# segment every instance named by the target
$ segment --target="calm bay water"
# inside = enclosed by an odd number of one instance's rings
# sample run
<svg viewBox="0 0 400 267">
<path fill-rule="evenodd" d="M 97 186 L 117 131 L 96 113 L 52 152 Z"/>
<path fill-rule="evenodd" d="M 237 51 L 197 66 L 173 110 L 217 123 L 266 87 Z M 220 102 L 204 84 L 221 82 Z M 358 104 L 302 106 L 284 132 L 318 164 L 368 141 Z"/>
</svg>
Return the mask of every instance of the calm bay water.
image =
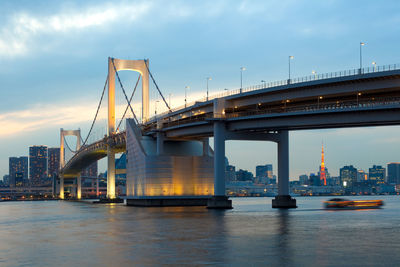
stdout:
<svg viewBox="0 0 400 267">
<path fill-rule="evenodd" d="M 0 202 L 0 266 L 133 266 L 184 265 L 241 266 L 400 266 L 400 196 L 377 196 L 373 197 L 356 197 L 360 199 L 384 199 L 386 205 L 380 210 L 328 211 L 322 209 L 322 201 L 329 197 L 297 197 L 299 209 L 283 211 L 271 208 L 271 198 L 233 198 L 234 209 L 226 211 L 212 211 L 203 207 L 167 208 L 142 208 L 111 204 L 105 205 L 76 202 L 51 201 L 43 202 Z"/>
</svg>

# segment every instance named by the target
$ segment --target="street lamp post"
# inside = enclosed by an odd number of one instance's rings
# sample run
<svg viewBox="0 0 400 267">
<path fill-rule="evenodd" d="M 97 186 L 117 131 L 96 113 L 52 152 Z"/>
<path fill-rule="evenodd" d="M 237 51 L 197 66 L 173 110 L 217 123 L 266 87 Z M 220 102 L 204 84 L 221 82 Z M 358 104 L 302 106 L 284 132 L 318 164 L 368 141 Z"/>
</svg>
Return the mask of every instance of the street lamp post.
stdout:
<svg viewBox="0 0 400 267">
<path fill-rule="evenodd" d="M 360 42 L 360 67 L 359 74 L 361 74 L 362 70 L 362 46 L 366 45 L 365 44 L 364 42 Z"/>
<path fill-rule="evenodd" d="M 288 84 L 290 84 L 291 80 L 291 60 L 294 59 L 294 56 L 289 56 L 288 59 L 289 71 L 289 75 Z"/>
<path fill-rule="evenodd" d="M 169 105 L 171 109 L 171 97 L 172 93 L 169 93 Z"/>
<path fill-rule="evenodd" d="M 377 71 L 376 70 L 376 62 L 374 61 L 372 62 L 373 68 L 373 72 Z"/>
<path fill-rule="evenodd" d="M 187 106 L 187 90 L 191 88 L 189 86 L 185 86 L 185 109 Z"/>
<path fill-rule="evenodd" d="M 314 81 L 317 77 L 317 72 L 314 70 L 312 70 L 312 74 L 314 75 Z"/>
<path fill-rule="evenodd" d="M 241 72 L 241 80 L 240 93 L 242 93 L 242 81 L 243 71 L 247 70 L 246 69 L 245 67 L 242 67 L 240 68 Z"/>
<path fill-rule="evenodd" d="M 261 82 L 264 88 L 266 87 L 266 81 L 265 80 L 261 80 Z"/>
<path fill-rule="evenodd" d="M 209 98 L 209 89 L 208 82 L 213 79 L 210 77 L 208 77 L 206 78 L 207 82 L 207 95 L 206 99 L 208 102 Z"/>
<path fill-rule="evenodd" d="M 160 101 L 158 100 L 156 101 L 155 102 L 155 117 L 157 114 L 157 103 Z"/>
</svg>

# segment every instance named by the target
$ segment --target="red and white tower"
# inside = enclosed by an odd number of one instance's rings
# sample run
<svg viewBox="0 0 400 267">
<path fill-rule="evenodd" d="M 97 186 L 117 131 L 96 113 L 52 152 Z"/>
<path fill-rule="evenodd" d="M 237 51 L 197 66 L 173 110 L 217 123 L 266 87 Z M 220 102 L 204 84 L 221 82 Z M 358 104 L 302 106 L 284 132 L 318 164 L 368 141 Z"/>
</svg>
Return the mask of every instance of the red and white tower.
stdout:
<svg viewBox="0 0 400 267">
<path fill-rule="evenodd" d="M 324 152 L 323 143 L 322 145 L 321 159 L 320 174 L 320 179 L 322 184 L 326 186 L 327 185 L 326 182 L 326 175 L 324 159 Z"/>
</svg>

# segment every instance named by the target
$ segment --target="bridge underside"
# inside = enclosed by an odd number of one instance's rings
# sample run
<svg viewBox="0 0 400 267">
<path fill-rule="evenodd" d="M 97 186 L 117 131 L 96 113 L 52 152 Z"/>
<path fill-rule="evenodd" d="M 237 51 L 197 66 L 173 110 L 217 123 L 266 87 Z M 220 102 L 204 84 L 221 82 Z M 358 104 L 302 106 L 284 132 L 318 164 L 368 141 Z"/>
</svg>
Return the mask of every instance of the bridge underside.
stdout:
<svg viewBox="0 0 400 267">
<path fill-rule="evenodd" d="M 334 128 L 353 127 L 379 126 L 400 125 L 400 105 L 396 104 L 388 107 L 372 108 L 368 109 L 362 108 L 343 109 L 338 111 L 324 110 L 320 111 L 300 112 L 295 112 L 280 114 L 267 114 L 225 119 L 226 130 L 233 132 L 267 132 L 283 130 L 306 130 Z M 166 133 L 166 137 L 171 138 L 193 139 L 213 136 L 213 125 L 212 120 L 208 121 L 204 121 L 187 124 L 186 127 L 179 126 L 163 129 Z"/>
<path fill-rule="evenodd" d="M 79 158 L 75 159 L 68 167 L 68 169 L 65 169 L 63 173 L 65 179 L 66 178 L 74 178 L 82 171 L 91 164 L 107 156 L 107 150 L 103 149 L 99 149 L 99 150 L 90 151 L 90 152 L 82 154 Z M 125 147 L 119 147 L 115 148 L 115 153 L 120 153 L 125 152 Z"/>
</svg>

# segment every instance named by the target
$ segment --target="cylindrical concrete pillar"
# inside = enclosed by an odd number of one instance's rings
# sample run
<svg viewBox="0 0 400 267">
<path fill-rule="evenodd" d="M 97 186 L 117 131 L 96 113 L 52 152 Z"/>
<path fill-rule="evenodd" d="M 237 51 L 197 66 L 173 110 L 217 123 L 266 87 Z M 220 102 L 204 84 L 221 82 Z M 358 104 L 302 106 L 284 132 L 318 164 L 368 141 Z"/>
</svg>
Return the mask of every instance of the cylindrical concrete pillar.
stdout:
<svg viewBox="0 0 400 267">
<path fill-rule="evenodd" d="M 81 175 L 80 173 L 77 177 L 77 199 L 81 199 L 81 183 L 82 185 L 81 180 Z"/>
<path fill-rule="evenodd" d="M 115 155 L 113 151 L 112 150 L 111 146 L 108 146 L 107 151 L 108 168 L 107 169 L 107 198 L 112 199 L 116 198 L 115 191 Z"/>
<path fill-rule="evenodd" d="M 60 190 L 60 196 L 59 194 L 60 199 L 64 199 L 64 178 L 62 174 L 60 174 L 60 188 L 59 192 Z"/>
<path fill-rule="evenodd" d="M 214 196 L 225 196 L 225 123 L 222 121 L 215 121 L 214 124 Z"/>
<path fill-rule="evenodd" d="M 285 195 L 289 195 L 289 143 L 288 132 L 287 130 L 283 130 L 281 131 L 280 132 L 280 138 L 278 144 L 278 195 L 281 196 Z"/>
<path fill-rule="evenodd" d="M 157 137 L 157 155 L 162 155 L 164 152 L 164 134 L 161 132 L 157 132 L 156 139 Z"/>
<path fill-rule="evenodd" d="M 209 156 L 209 138 L 207 137 L 208 138 L 204 138 L 203 141 L 203 156 Z"/>
<path fill-rule="evenodd" d="M 101 178 L 97 177 L 96 182 L 96 196 L 99 197 L 99 183 L 100 179 Z"/>
</svg>

